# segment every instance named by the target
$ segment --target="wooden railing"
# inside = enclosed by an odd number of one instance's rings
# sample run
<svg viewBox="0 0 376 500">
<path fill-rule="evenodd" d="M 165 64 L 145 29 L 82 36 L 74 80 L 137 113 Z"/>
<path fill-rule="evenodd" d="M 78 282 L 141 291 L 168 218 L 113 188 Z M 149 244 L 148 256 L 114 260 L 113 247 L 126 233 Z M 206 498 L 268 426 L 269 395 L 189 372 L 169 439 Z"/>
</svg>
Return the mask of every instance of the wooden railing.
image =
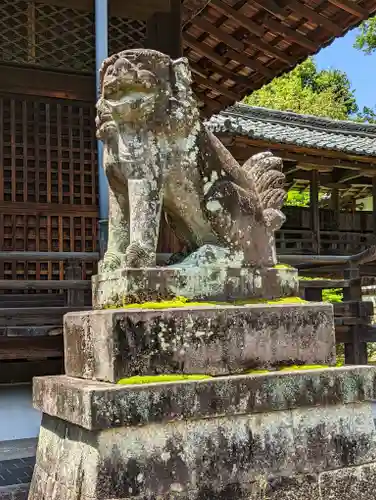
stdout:
<svg viewBox="0 0 376 500">
<path fill-rule="evenodd" d="M 320 248 L 319 249 L 321 254 L 326 254 L 342 255 L 351 252 L 362 250 L 370 246 L 374 241 L 374 234 L 351 231 L 346 232 L 342 231 L 328 230 L 321 230 L 319 233 Z M 276 233 L 276 242 L 278 253 L 283 254 L 297 253 L 302 254 L 314 254 L 314 243 L 315 239 L 313 231 L 309 229 L 288 229 L 284 228 Z"/>
<path fill-rule="evenodd" d="M 95 252 L 91 253 L 81 252 L 0 252 L 0 261 L 32 261 L 36 262 L 47 261 L 59 261 L 64 262 L 65 266 L 64 272 L 65 280 L 16 280 L 0 279 L 0 290 L 21 291 L 61 290 L 66 292 L 64 304 L 67 307 L 80 307 L 85 305 L 85 291 L 90 291 L 90 280 L 82 280 L 82 263 L 89 261 L 97 262 L 99 258 L 99 254 Z M 50 300 L 44 296 L 43 300 Z"/>
<path fill-rule="evenodd" d="M 300 280 L 300 288 L 302 297 L 310 301 L 321 301 L 323 297 L 323 291 L 330 289 L 341 289 L 344 299 L 339 303 L 334 303 L 334 308 L 336 339 L 337 344 L 344 344 L 345 364 L 368 364 L 367 343 L 376 341 L 376 328 L 373 324 L 374 307 L 372 302 L 363 300 L 362 287 L 376 283 L 375 277 L 362 276 L 362 267 L 376 260 L 376 246 L 372 246 L 366 250 L 353 256 L 283 256 L 283 259 L 298 268 L 302 274 L 307 274 L 311 277 L 322 275 L 329 266 L 337 275 L 342 274 L 341 278 L 334 279 Z"/>
<path fill-rule="evenodd" d="M 42 375 L 58 374 L 62 372 L 63 366 L 63 317 L 66 313 L 91 308 L 90 280 L 82 279 L 82 264 L 86 261 L 97 261 L 99 257 L 98 253 L 70 252 L 0 252 L 0 261 L 59 261 L 64 262 L 66 280 L 0 280 L 0 316 L 0 383 L 30 382 L 33 376 Z M 39 293 L 21 293 L 26 290 Z M 42 293 L 49 290 L 53 293 Z"/>
</svg>

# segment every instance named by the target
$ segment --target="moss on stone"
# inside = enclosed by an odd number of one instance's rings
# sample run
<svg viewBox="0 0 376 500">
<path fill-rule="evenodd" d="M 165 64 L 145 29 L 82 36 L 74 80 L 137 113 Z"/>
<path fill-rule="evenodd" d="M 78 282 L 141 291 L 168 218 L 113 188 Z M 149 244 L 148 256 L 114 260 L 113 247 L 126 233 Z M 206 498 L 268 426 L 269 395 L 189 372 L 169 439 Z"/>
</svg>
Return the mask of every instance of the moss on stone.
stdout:
<svg viewBox="0 0 376 500">
<path fill-rule="evenodd" d="M 289 366 L 281 366 L 274 370 L 262 369 L 256 369 L 248 370 L 243 374 L 258 374 L 273 373 L 281 371 L 296 371 L 307 370 L 322 369 L 329 368 L 329 365 L 291 365 Z"/>
<path fill-rule="evenodd" d="M 122 385 L 135 385 L 156 383 L 165 382 L 181 381 L 194 380 L 200 380 L 211 379 L 212 377 L 208 375 L 200 374 L 193 374 L 189 375 L 181 374 L 160 374 L 162 375 L 139 376 L 135 376 L 121 379 L 116 383 Z"/>
<path fill-rule="evenodd" d="M 213 379 L 214 377 L 204 374 L 163 374 L 159 375 L 135 376 L 121 379 L 116 384 L 125 385 L 137 385 L 157 383 L 176 382 L 195 380 L 195 381 L 202 380 Z M 246 371 L 241 375 L 249 375 L 273 373 L 283 371 L 298 371 L 307 370 L 324 369 L 329 368 L 329 365 L 292 365 L 290 366 L 283 366 L 275 370 L 261 369 L 251 369 Z"/>
<path fill-rule="evenodd" d="M 272 305 L 285 304 L 308 303 L 299 297 L 286 297 L 273 300 L 259 299 L 249 299 L 239 300 L 232 302 L 209 302 L 211 301 L 203 302 L 191 301 L 184 297 L 176 297 L 170 300 L 129 304 L 105 306 L 105 309 L 131 309 L 135 308 L 144 309 L 163 309 L 187 307 L 197 307 L 235 305 L 242 306 L 260 304 L 267 304 Z"/>
<path fill-rule="evenodd" d="M 272 267 L 275 269 L 293 269 L 293 267 L 287 264 L 284 264 L 280 263 L 282 264 L 277 264 L 274 266 Z"/>
<path fill-rule="evenodd" d="M 270 373 L 270 370 L 264 369 L 252 369 L 244 372 L 244 374 L 263 374 Z"/>
<path fill-rule="evenodd" d="M 279 368 L 279 371 L 296 371 L 307 370 L 322 369 L 329 368 L 329 365 L 290 365 L 292 366 L 287 366 Z"/>
</svg>

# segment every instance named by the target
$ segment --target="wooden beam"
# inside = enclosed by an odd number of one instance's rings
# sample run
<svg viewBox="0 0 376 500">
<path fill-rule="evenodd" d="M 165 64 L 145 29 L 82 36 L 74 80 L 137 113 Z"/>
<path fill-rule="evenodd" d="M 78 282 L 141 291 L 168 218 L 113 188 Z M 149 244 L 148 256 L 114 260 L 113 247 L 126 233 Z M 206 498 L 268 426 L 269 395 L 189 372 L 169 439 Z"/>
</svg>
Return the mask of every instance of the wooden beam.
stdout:
<svg viewBox="0 0 376 500">
<path fill-rule="evenodd" d="M 373 203 L 372 208 L 373 234 L 373 239 L 376 244 L 376 177 L 373 177 L 372 182 L 372 199 Z"/>
<path fill-rule="evenodd" d="M 229 47 L 239 52 L 243 52 L 245 49 L 245 44 L 232 36 L 222 29 L 217 27 L 212 23 L 201 17 L 194 18 L 194 26 L 198 27 L 208 34 L 209 34 L 219 42 L 223 42 Z"/>
<path fill-rule="evenodd" d="M 324 170 L 329 171 L 337 168 L 355 171 L 370 175 L 376 171 L 369 168 L 364 167 L 363 164 L 346 159 L 338 158 L 335 160 L 329 157 L 311 155 L 298 153 L 297 152 L 282 148 L 280 144 L 274 144 L 266 143 L 262 145 L 258 144 L 252 145 L 251 149 L 255 152 L 261 152 L 266 150 L 270 150 L 276 155 L 284 159 L 295 161 L 299 163 L 304 157 L 304 161 L 311 165 L 315 165 L 319 168 L 324 166 Z M 249 147 L 241 146 L 237 143 L 230 147 L 235 157 L 244 158 L 249 158 Z M 316 151 L 312 151 L 313 154 Z"/>
<path fill-rule="evenodd" d="M 296 61 L 283 51 L 262 40 L 263 35 L 265 34 L 265 30 L 238 11 L 226 4 L 221 0 L 212 0 L 210 6 L 234 21 L 249 32 L 257 36 L 257 38 L 253 37 L 247 39 L 247 43 L 251 46 L 284 62 L 291 66 L 295 65 Z"/>
<path fill-rule="evenodd" d="M 339 229 L 339 222 L 340 202 L 340 198 L 339 189 L 336 187 L 332 189 L 331 188 L 330 208 L 334 211 L 333 215 L 332 226 L 334 230 L 338 231 Z"/>
<path fill-rule="evenodd" d="M 228 62 L 226 58 L 218 54 L 212 50 L 210 46 L 204 43 L 200 43 L 193 37 L 187 33 L 183 33 L 183 39 L 186 45 L 187 45 L 196 52 L 202 56 L 212 61 L 220 66 L 226 66 Z"/>
<path fill-rule="evenodd" d="M 113 0 L 109 0 L 109 10 L 110 16 L 135 19 L 140 20 L 147 20 L 154 12 L 168 12 L 170 9 L 170 0 L 141 0 L 135 1 Z M 74 9 L 79 11 L 92 12 L 94 11 L 94 0 L 43 0 L 43 4 L 53 5 L 59 7 L 65 7 Z"/>
<path fill-rule="evenodd" d="M 265 30 L 258 24 L 254 22 L 221 0 L 212 0 L 209 5 L 214 8 L 218 11 L 234 21 L 245 28 L 252 33 L 260 37 L 261 37 L 265 34 Z"/>
<path fill-rule="evenodd" d="M 94 103 L 96 98 L 95 93 L 95 76 L 88 76 L 69 74 L 64 74 L 60 72 L 22 67 L 1 66 L 0 77 L 0 92 L 48 97 L 56 97 L 65 99 L 85 101 Z"/>
<path fill-rule="evenodd" d="M 253 37 L 247 40 L 250 46 L 255 48 L 265 53 L 275 57 L 277 59 L 288 64 L 290 66 L 296 66 L 296 61 L 286 53 L 269 44 L 258 38 Z"/>
<path fill-rule="evenodd" d="M 205 106 L 206 107 L 212 112 L 219 112 L 222 108 L 223 110 L 223 104 L 217 100 L 215 99 L 210 99 L 202 92 L 198 92 L 196 91 L 197 95 L 197 98 L 203 102 Z"/>
<path fill-rule="evenodd" d="M 204 78 L 209 78 L 211 73 L 216 73 L 220 75 L 224 79 L 233 81 L 235 84 L 240 85 L 246 88 L 251 88 L 251 82 L 250 78 L 244 76 L 238 75 L 224 67 L 218 66 L 211 62 L 205 66 L 204 65 L 191 62 L 190 65 L 191 71 L 195 74 L 202 76 Z"/>
<path fill-rule="evenodd" d="M 147 34 L 146 47 L 159 51 L 168 55 L 175 60 L 183 56 L 182 37 L 181 12 L 181 4 L 180 0 L 171 0 L 170 10 L 162 12 L 156 12 L 147 20 Z"/>
<path fill-rule="evenodd" d="M 281 22 L 274 20 L 267 16 L 266 15 L 262 22 L 267 27 L 275 33 L 283 36 L 288 40 L 297 44 L 313 52 L 317 52 L 320 46 L 310 40 L 307 35 L 305 36 L 290 28 Z"/>
<path fill-rule="evenodd" d="M 38 376 L 59 375 L 63 373 L 63 359 L 61 357 L 57 359 L 48 359 L 32 361 L 14 361 L 2 362 L 2 368 L 0 371 L 0 384 L 21 383 L 30 383 L 34 377 Z"/>
<path fill-rule="evenodd" d="M 376 175 L 376 157 L 372 156 L 358 156 L 331 150 L 323 149 L 316 149 L 305 147 L 301 147 L 293 145 L 267 141 L 243 136 L 233 136 L 234 140 L 234 146 L 240 146 L 240 148 L 247 148 L 250 146 L 261 149 L 276 149 L 283 154 L 285 158 L 295 161 L 320 165 L 328 165 L 334 168 L 344 168 L 350 170 L 361 170 L 372 175 Z"/>
<path fill-rule="evenodd" d="M 278 18 L 282 20 L 286 19 L 286 13 L 285 9 L 281 7 L 274 2 L 274 0 L 262 0 L 260 1 L 256 0 L 252 0 L 252 3 L 259 8 L 264 10 L 268 12 Z"/>
<path fill-rule="evenodd" d="M 238 94 L 235 93 L 228 89 L 223 85 L 221 85 L 216 82 L 210 78 L 204 78 L 198 75 L 195 76 L 195 81 L 196 83 L 209 89 L 212 89 L 221 94 L 227 97 L 231 100 L 236 102 L 239 98 Z"/>
<path fill-rule="evenodd" d="M 243 65 L 263 75 L 270 79 L 271 79 L 275 76 L 274 72 L 269 69 L 261 63 L 256 60 L 252 59 L 245 53 L 239 53 L 231 49 L 226 51 L 226 56 Z"/>
<path fill-rule="evenodd" d="M 4 213 L 16 215 L 24 215 L 24 214 L 40 216 L 41 215 L 73 216 L 74 215 L 84 217 L 98 218 L 98 207 L 90 205 L 66 205 L 56 203 L 52 204 L 46 203 L 20 202 L 0 201 L 0 213 L 4 214 Z"/>
<path fill-rule="evenodd" d="M 58 336 L 30 337 L 0 337 L 0 360 L 30 359 L 57 358 L 61 357 L 63 352 L 63 341 L 62 334 Z"/>
<path fill-rule="evenodd" d="M 299 13 L 303 17 L 316 24 L 323 27 L 328 31 L 334 35 L 339 36 L 342 34 L 342 30 L 340 26 L 335 24 L 327 18 L 309 7 L 300 2 L 296 0 L 288 0 L 287 6 L 291 9 L 291 11 Z"/>
<path fill-rule="evenodd" d="M 370 17 L 370 13 L 365 9 L 363 8 L 354 1 L 348 0 L 329 0 L 329 2 L 333 5 L 361 19 L 367 19 Z"/>
<path fill-rule="evenodd" d="M 358 173 L 344 174 L 338 178 L 340 182 L 344 182 L 346 183 L 352 180 L 357 178 L 362 177 L 365 175 L 363 172 L 356 172 Z"/>
<path fill-rule="evenodd" d="M 314 170 L 320 172 L 325 173 L 332 172 L 334 167 L 330 165 L 318 165 L 315 163 L 305 163 L 299 162 L 299 167 L 301 170 L 310 171 Z"/>
<path fill-rule="evenodd" d="M 183 36 L 184 42 L 192 49 L 201 55 L 212 61 L 220 66 L 228 64 L 227 63 L 226 57 L 253 70 L 258 72 L 269 78 L 273 78 L 273 72 L 259 62 L 252 59 L 244 53 L 237 52 L 231 49 L 226 50 L 225 57 L 218 54 L 207 44 L 204 42 L 199 42 L 188 33 L 184 33 Z M 220 39 L 219 33 L 214 38 Z"/>
<path fill-rule="evenodd" d="M 311 223 L 311 227 L 313 234 L 313 244 L 315 254 L 320 254 L 320 222 L 319 199 L 319 173 L 314 170 L 311 172 L 310 195 L 310 209 Z"/>
</svg>

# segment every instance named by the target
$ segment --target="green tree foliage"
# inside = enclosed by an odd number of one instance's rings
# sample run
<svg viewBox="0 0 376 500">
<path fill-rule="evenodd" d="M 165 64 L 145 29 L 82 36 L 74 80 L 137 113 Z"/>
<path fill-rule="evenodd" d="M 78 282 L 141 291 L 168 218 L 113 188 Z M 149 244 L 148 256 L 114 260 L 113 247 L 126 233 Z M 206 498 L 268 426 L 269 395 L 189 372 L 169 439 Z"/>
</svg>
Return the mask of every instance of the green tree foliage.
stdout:
<svg viewBox="0 0 376 500">
<path fill-rule="evenodd" d="M 284 206 L 309 207 L 310 198 L 310 194 L 307 190 L 302 192 L 292 189 L 287 192 L 287 197 L 285 201 Z"/>
<path fill-rule="evenodd" d="M 364 123 L 376 124 L 376 109 L 374 109 L 367 107 L 363 107 L 363 110 L 358 112 L 354 119 L 354 120 L 359 122 Z"/>
<path fill-rule="evenodd" d="M 362 51 L 368 55 L 372 54 L 376 49 L 376 17 L 372 17 L 361 24 L 358 35 L 357 35 L 354 47 Z"/>
<path fill-rule="evenodd" d="M 299 191 L 295 189 L 292 189 L 288 191 L 286 200 L 284 206 L 308 207 L 309 207 L 310 203 L 310 194 L 309 190 Z M 319 202 L 325 198 L 326 193 L 321 191 L 319 193 Z"/>
<path fill-rule="evenodd" d="M 346 74 L 338 70 L 318 70 L 313 59 L 309 58 L 290 72 L 277 78 L 259 90 L 254 92 L 243 100 L 246 104 L 274 109 L 292 111 L 297 113 L 328 117 L 336 119 L 346 119 L 351 115 L 358 112 L 358 108 L 354 94 Z"/>
</svg>

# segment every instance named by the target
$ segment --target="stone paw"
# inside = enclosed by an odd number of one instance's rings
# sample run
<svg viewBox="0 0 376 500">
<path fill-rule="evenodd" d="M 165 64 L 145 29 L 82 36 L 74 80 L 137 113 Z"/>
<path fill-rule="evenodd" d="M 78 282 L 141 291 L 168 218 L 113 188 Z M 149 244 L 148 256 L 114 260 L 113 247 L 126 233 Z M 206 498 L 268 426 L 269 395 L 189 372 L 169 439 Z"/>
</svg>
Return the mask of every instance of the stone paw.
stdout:
<svg viewBox="0 0 376 500">
<path fill-rule="evenodd" d="M 139 268 L 156 267 L 156 253 L 145 247 L 141 243 L 137 242 L 132 242 L 127 248 L 125 254 L 125 266 L 131 268 Z"/>
<path fill-rule="evenodd" d="M 107 251 L 102 261 L 100 261 L 98 266 L 98 270 L 100 274 L 102 273 L 114 271 L 120 268 L 121 267 L 125 257 L 124 254 L 123 254 L 109 250 L 110 251 Z"/>
</svg>

